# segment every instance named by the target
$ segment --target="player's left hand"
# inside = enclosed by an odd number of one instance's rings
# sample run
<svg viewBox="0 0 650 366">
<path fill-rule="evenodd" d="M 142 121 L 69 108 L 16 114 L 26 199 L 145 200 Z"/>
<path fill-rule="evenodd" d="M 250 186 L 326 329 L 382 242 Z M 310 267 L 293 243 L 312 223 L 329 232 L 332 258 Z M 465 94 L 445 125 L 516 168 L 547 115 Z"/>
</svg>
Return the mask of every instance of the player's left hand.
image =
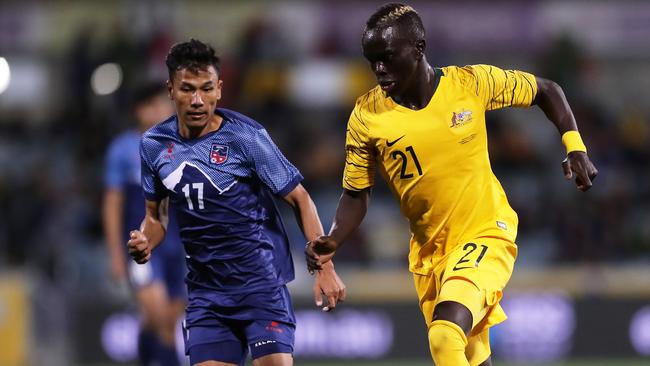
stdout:
<svg viewBox="0 0 650 366">
<path fill-rule="evenodd" d="M 593 181 L 597 175 L 598 171 L 590 160 L 586 152 L 578 151 L 571 151 L 568 155 L 566 159 L 562 162 L 562 166 L 566 180 L 571 180 L 575 173 L 575 182 L 577 189 L 584 192 L 591 188 Z"/>
<path fill-rule="evenodd" d="M 322 269 L 317 271 L 316 274 L 313 288 L 315 304 L 326 312 L 333 311 L 336 307 L 338 302 L 344 301 L 346 296 L 346 287 L 335 271 L 334 268 L 333 262 L 330 261 L 322 265 Z M 325 295 L 328 303 L 324 305 L 323 302 L 323 295 Z"/>
</svg>

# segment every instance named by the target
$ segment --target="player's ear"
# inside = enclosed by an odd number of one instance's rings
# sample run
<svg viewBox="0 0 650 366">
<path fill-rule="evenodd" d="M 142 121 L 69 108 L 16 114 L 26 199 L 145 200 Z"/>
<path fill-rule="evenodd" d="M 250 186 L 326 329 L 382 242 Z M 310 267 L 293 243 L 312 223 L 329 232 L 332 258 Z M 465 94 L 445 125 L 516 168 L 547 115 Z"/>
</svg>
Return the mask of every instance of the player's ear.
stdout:
<svg viewBox="0 0 650 366">
<path fill-rule="evenodd" d="M 168 95 L 171 100 L 174 100 L 172 92 L 173 87 L 172 82 L 171 80 L 167 80 L 166 82 L 167 92 L 168 90 Z"/>
<path fill-rule="evenodd" d="M 221 98 L 222 91 L 223 85 L 223 80 L 219 79 L 217 82 L 216 90 L 217 96 L 217 100 L 220 100 Z"/>
<path fill-rule="evenodd" d="M 417 49 L 417 56 L 418 60 L 422 58 L 424 56 L 424 52 L 426 47 L 426 41 L 423 39 L 416 41 L 415 46 L 416 51 Z"/>
</svg>

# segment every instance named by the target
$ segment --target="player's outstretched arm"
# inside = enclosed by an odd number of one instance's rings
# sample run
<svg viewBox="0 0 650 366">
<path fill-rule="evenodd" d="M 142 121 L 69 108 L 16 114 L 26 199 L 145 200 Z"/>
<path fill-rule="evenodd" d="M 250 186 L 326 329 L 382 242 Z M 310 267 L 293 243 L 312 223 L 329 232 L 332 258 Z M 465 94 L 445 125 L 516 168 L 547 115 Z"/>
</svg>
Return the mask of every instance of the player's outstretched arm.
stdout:
<svg viewBox="0 0 650 366">
<path fill-rule="evenodd" d="M 314 203 L 306 189 L 299 183 L 294 189 L 282 198 L 293 208 L 299 226 L 308 242 L 322 235 L 324 231 Z"/>
<path fill-rule="evenodd" d="M 323 228 L 319 218 L 315 204 L 308 193 L 303 186 L 299 185 L 283 198 L 294 210 L 299 225 L 307 241 L 312 241 L 323 235 Z M 335 308 L 338 301 L 345 300 L 346 290 L 345 285 L 336 273 L 334 269 L 334 265 L 330 262 L 329 266 L 323 266 L 322 270 L 317 271 L 313 285 L 315 303 L 325 311 L 329 311 Z M 323 295 L 325 295 L 328 303 L 323 307 Z"/>
<path fill-rule="evenodd" d="M 129 255 L 139 264 L 145 263 L 150 259 L 152 251 L 164 238 L 168 221 L 168 199 L 161 201 L 151 201 L 147 200 L 145 204 L 145 216 L 139 230 L 134 230 L 130 232 L 130 238 L 127 243 Z"/>
<path fill-rule="evenodd" d="M 592 186 L 592 182 L 598 173 L 598 171 L 588 157 L 586 148 L 578 132 L 578 128 L 573 114 L 563 91 L 557 83 L 547 79 L 536 77 L 538 91 L 533 103 L 539 106 L 551 122 L 553 122 L 562 137 L 562 141 L 567 149 L 567 157 L 562 163 L 564 173 L 566 180 L 571 180 L 574 174 L 576 178 L 575 182 L 579 191 L 586 191 Z"/>
<path fill-rule="evenodd" d="M 323 264 L 331 260 L 338 248 L 345 239 L 356 230 L 361 223 L 366 214 L 370 195 L 370 188 L 359 191 L 344 190 L 340 198 L 339 202 L 329 235 L 319 237 L 315 240 L 310 241 L 306 246 L 305 251 L 309 271 L 321 269 Z"/>
<path fill-rule="evenodd" d="M 111 275 L 114 280 L 119 281 L 125 280 L 127 275 L 125 255 L 123 251 L 122 224 L 123 201 L 124 199 L 122 191 L 118 189 L 109 189 L 105 189 L 102 206 L 102 216 L 105 242 L 109 256 Z"/>
</svg>

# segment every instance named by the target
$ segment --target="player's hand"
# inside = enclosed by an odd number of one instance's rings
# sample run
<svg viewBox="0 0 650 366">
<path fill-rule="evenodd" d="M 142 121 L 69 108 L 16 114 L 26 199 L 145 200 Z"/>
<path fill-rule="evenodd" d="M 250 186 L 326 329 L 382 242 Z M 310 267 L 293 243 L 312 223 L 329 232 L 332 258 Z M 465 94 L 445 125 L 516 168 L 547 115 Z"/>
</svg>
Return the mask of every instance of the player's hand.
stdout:
<svg viewBox="0 0 650 366">
<path fill-rule="evenodd" d="M 337 274 L 334 269 L 333 262 L 330 261 L 322 265 L 322 269 L 317 271 L 316 274 L 313 288 L 315 304 L 326 312 L 333 311 L 336 307 L 338 302 L 344 301 L 346 296 L 346 287 Z M 323 295 L 325 295 L 328 303 L 324 305 L 323 300 Z"/>
<path fill-rule="evenodd" d="M 566 180 L 571 180 L 575 173 L 575 181 L 577 189 L 584 192 L 591 188 L 593 181 L 597 175 L 598 171 L 588 157 L 587 153 L 579 151 L 574 151 L 569 153 L 566 159 L 562 162 L 562 166 Z"/>
<path fill-rule="evenodd" d="M 147 263 L 151 256 L 151 248 L 149 242 L 145 234 L 138 230 L 134 230 L 130 232 L 130 238 L 127 243 L 129 255 L 133 258 L 136 263 L 141 264 Z"/>
<path fill-rule="evenodd" d="M 309 272 L 313 274 L 317 270 L 321 270 L 323 264 L 331 260 L 335 252 L 338 245 L 330 236 L 325 235 L 307 243 L 305 247 L 305 255 Z"/>
</svg>

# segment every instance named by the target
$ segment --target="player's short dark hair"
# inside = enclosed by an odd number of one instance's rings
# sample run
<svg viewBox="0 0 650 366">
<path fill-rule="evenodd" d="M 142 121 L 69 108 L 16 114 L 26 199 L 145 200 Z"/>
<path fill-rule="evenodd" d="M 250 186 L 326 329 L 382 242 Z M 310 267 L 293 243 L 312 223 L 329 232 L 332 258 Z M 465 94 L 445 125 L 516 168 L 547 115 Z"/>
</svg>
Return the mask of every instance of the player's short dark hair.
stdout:
<svg viewBox="0 0 650 366">
<path fill-rule="evenodd" d="M 166 87 L 164 83 L 160 80 L 149 80 L 140 83 L 134 87 L 131 97 L 131 104 L 133 108 L 135 108 L 142 104 L 149 102 L 153 98 L 157 96 L 166 92 Z"/>
<path fill-rule="evenodd" d="M 188 40 L 190 41 L 174 44 L 171 48 L 166 58 L 166 65 L 168 69 L 170 80 L 172 80 L 175 72 L 182 69 L 187 69 L 193 72 L 197 72 L 200 70 L 206 70 L 209 66 L 213 66 L 219 75 L 220 69 L 220 59 L 216 54 L 214 49 L 208 44 L 195 39 Z"/>
<path fill-rule="evenodd" d="M 411 36 L 413 36 L 414 40 L 424 40 L 425 36 L 425 30 L 421 19 L 418 13 L 411 6 L 401 3 L 388 3 L 377 9 L 369 18 L 366 23 L 366 27 L 365 31 L 397 25 L 408 31 Z"/>
</svg>

